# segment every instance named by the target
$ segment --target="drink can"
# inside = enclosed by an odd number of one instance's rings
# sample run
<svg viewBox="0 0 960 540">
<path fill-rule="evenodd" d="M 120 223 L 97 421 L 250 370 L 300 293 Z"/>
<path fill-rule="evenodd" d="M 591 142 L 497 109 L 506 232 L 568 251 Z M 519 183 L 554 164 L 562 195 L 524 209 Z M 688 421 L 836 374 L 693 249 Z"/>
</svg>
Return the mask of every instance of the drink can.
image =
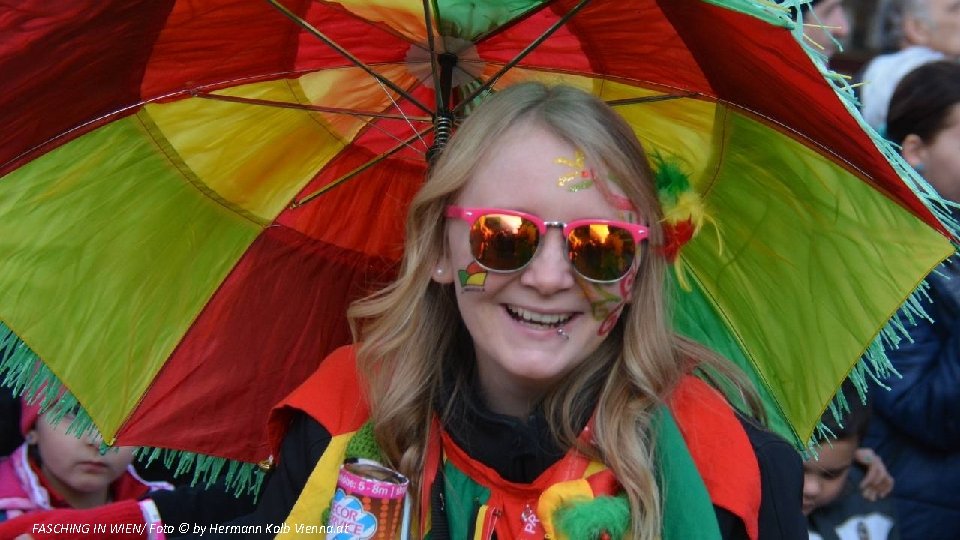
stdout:
<svg viewBox="0 0 960 540">
<path fill-rule="evenodd" d="M 396 540 L 399 536 L 403 518 L 404 502 L 409 483 L 408 479 L 399 473 L 370 460 L 361 459 L 345 462 L 340 468 L 335 495 L 331 507 L 328 525 L 329 537 L 338 540 L 366 539 L 377 540 Z"/>
</svg>

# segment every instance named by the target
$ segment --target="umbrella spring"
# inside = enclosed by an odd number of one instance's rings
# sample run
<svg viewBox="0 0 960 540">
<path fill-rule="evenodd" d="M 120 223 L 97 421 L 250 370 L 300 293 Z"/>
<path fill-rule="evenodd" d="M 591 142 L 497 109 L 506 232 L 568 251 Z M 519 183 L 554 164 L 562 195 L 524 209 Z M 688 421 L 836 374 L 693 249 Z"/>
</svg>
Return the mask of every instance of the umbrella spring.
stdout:
<svg viewBox="0 0 960 540">
<path fill-rule="evenodd" d="M 432 165 L 451 137 L 453 129 L 453 116 L 449 111 L 445 111 L 438 114 L 435 120 L 434 127 L 434 139 L 433 143 L 427 152 L 427 160 Z"/>
</svg>

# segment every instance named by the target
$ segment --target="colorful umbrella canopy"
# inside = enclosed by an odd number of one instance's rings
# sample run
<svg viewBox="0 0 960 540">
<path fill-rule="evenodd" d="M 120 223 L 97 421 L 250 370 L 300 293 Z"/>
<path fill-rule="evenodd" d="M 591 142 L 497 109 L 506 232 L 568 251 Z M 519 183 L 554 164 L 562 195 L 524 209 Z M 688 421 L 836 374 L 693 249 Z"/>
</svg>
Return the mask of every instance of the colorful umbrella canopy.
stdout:
<svg viewBox="0 0 960 540">
<path fill-rule="evenodd" d="M 677 328 L 734 358 L 757 383 L 777 429 L 801 445 L 806 441 L 843 377 L 883 374 L 881 328 L 935 265 L 953 251 L 946 229 L 889 160 L 890 150 L 873 138 L 794 36 L 787 11 L 767 2 L 743 0 L 425 1 L 79 0 L 56 3 L 18 0 L 1 8 L 0 190 L 0 319 L 6 327 L 6 380 L 28 393 L 51 381 L 62 381 L 110 443 L 165 448 L 255 463 L 270 455 L 264 429 L 269 408 L 307 376 L 328 351 L 350 339 L 343 311 L 350 300 L 389 279 L 401 251 L 405 206 L 425 175 L 427 150 L 446 130 L 477 103 L 472 97 L 521 79 L 578 85 L 609 101 L 629 121 L 649 150 L 679 166 L 702 201 L 708 224 L 679 251 L 685 287 L 677 287 Z M 193 462 L 202 471 L 220 462 Z M 677 203 L 677 224 L 688 219 Z"/>
</svg>

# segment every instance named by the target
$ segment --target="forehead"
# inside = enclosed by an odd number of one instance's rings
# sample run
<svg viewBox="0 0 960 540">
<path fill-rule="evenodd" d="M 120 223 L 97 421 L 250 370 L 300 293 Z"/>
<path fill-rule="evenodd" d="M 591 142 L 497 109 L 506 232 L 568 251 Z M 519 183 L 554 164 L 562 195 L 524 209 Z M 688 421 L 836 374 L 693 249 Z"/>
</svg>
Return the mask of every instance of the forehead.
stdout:
<svg viewBox="0 0 960 540">
<path fill-rule="evenodd" d="M 804 462 L 804 468 L 807 470 L 827 470 L 844 468 L 849 466 L 852 462 L 857 445 L 856 442 L 850 439 L 841 439 L 827 443 L 821 444 L 817 449 L 818 458 L 812 458 Z"/>
<path fill-rule="evenodd" d="M 921 6 L 925 4 L 926 8 L 934 14 L 939 14 L 945 12 L 952 12 L 960 10 L 960 0 L 927 0 L 920 2 Z"/>
<path fill-rule="evenodd" d="M 823 0 L 812 7 L 813 11 L 819 16 L 825 16 L 831 13 L 835 10 L 843 7 L 843 0 Z"/>
<path fill-rule="evenodd" d="M 458 204 L 465 206 L 485 206 L 510 208 L 545 213 L 542 217 L 558 218 L 614 216 L 615 210 L 596 187 L 572 190 L 571 185 L 578 184 L 591 175 L 605 176 L 604 168 L 585 160 L 577 148 L 544 127 L 530 123 L 523 123 L 509 130 L 478 163 L 469 179 L 457 198 Z M 616 195 L 623 196 L 622 190 L 610 181 L 604 183 Z"/>
</svg>

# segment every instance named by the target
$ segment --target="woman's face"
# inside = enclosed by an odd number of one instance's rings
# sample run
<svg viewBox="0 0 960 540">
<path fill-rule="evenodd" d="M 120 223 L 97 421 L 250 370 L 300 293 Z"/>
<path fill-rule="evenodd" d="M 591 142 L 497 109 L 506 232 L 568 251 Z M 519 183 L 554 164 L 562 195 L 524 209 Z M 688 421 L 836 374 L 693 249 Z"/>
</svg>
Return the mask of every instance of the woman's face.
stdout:
<svg viewBox="0 0 960 540">
<path fill-rule="evenodd" d="M 922 141 L 914 135 L 909 135 L 904 142 L 903 149 L 904 155 L 908 162 L 915 167 L 919 167 L 925 179 L 945 198 L 955 202 L 960 202 L 960 104 L 956 104 L 950 109 L 949 116 L 944 128 L 928 141 Z"/>
<path fill-rule="evenodd" d="M 636 263 L 621 281 L 601 285 L 586 281 L 578 275 L 565 257 L 565 241 L 559 228 L 548 228 L 534 257 L 524 269 L 509 273 L 488 272 L 477 266 L 470 247 L 468 222 L 449 218 L 447 225 L 448 252 L 433 277 L 439 282 L 454 282 L 460 314 L 474 341 L 482 393 L 492 410 L 523 417 L 539 400 L 545 391 L 598 348 L 615 324 L 631 292 Z M 544 220 L 566 222 L 584 218 L 593 218 L 637 222 L 632 213 L 617 209 L 591 180 L 595 170 L 576 149 L 540 127 L 521 123 L 497 144 L 489 159 L 482 162 L 453 204 L 462 207 L 507 209 L 532 214 Z M 615 185 L 607 183 L 615 198 L 624 196 Z"/>
</svg>

